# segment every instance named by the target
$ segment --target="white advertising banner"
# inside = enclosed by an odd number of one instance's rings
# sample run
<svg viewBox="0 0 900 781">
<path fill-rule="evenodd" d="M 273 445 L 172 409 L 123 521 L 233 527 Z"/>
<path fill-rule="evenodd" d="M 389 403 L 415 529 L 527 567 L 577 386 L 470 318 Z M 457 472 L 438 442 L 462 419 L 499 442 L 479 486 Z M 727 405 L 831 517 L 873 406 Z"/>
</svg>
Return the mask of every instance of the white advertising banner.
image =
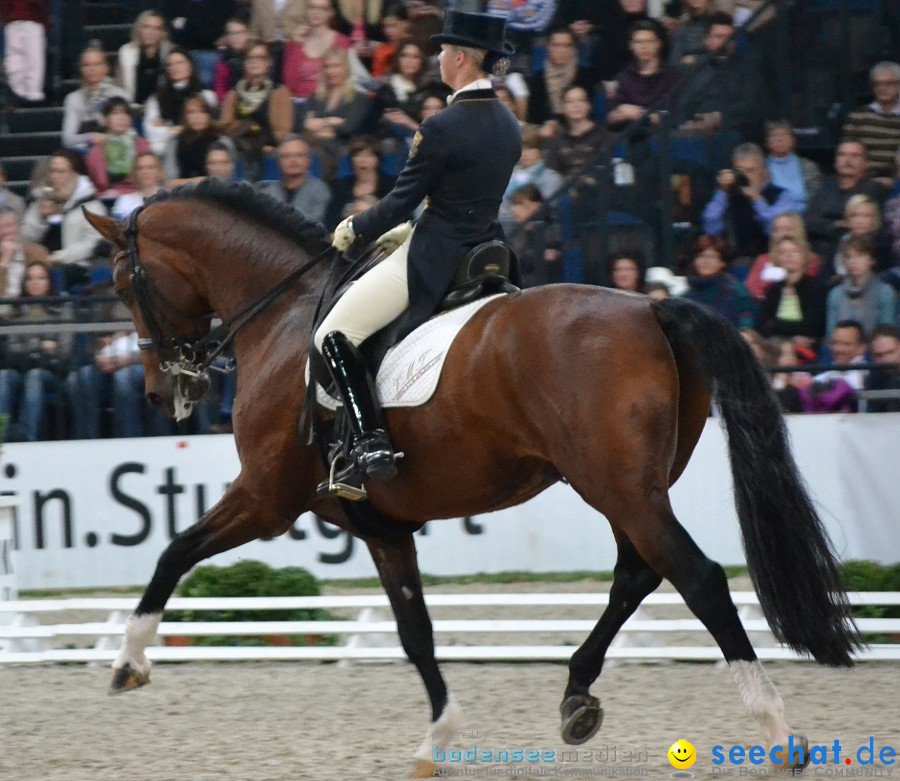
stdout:
<svg viewBox="0 0 900 781">
<path fill-rule="evenodd" d="M 239 466 L 231 436 L 8 444 L 3 448 L 0 491 L 18 500 L 13 560 L 18 590 L 143 585 L 149 580 L 157 559 L 170 539 L 196 521 L 220 496 Z M 900 414 L 791 416 L 789 426 L 797 460 L 841 557 L 900 562 L 900 418 Z M 416 536 L 423 573 L 449 575 L 510 571 L 542 572 L 613 569 L 616 550 L 607 522 L 566 485 L 558 484 L 522 506 L 487 515 L 431 523 Z M 723 564 L 743 564 L 740 536 L 731 495 L 731 475 L 724 437 L 716 420 L 709 421 L 686 473 L 671 491 L 676 514 L 706 554 Z M 301 565 L 321 578 L 356 578 L 376 575 L 364 544 L 308 513 L 286 534 L 274 540 L 260 540 L 215 557 L 210 563 L 225 565 L 241 558 L 254 558 L 276 566 Z"/>
</svg>

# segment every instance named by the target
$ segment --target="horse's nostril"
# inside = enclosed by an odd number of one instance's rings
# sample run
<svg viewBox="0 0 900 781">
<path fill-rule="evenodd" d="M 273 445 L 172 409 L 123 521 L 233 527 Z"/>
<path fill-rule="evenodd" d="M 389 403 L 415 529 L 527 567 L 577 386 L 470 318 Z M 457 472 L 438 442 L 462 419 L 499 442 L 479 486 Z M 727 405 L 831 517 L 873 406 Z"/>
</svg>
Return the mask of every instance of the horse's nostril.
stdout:
<svg viewBox="0 0 900 781">
<path fill-rule="evenodd" d="M 154 392 L 146 393 L 146 397 L 150 405 L 154 407 L 160 407 L 162 404 L 162 399 L 160 395 Z"/>
</svg>

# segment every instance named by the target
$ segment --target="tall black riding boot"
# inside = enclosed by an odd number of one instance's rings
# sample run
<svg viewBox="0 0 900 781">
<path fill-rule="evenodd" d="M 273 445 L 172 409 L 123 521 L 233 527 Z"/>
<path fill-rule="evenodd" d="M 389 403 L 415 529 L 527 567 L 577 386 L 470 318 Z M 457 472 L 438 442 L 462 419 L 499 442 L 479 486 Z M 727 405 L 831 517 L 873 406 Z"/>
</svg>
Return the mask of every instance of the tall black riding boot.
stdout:
<svg viewBox="0 0 900 781">
<path fill-rule="evenodd" d="M 340 331 L 333 331 L 324 337 L 321 353 L 330 374 L 339 392 L 347 412 L 352 434 L 351 448 L 347 466 L 336 472 L 328 483 L 323 483 L 319 490 L 341 493 L 332 487 L 340 484 L 360 489 L 364 480 L 368 479 L 384 483 L 396 475 L 395 457 L 378 400 L 375 385 L 362 356 L 352 342 Z M 365 498 L 364 494 L 353 498 Z"/>
</svg>

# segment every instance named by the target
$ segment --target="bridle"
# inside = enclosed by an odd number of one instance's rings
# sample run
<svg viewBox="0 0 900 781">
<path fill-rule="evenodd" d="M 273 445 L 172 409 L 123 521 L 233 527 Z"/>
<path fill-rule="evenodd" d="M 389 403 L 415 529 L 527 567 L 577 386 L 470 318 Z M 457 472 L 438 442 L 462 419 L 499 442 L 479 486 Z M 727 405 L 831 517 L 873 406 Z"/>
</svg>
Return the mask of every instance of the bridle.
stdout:
<svg viewBox="0 0 900 781">
<path fill-rule="evenodd" d="M 194 315 L 184 312 L 155 286 L 140 259 L 137 246 L 138 218 L 145 206 L 140 206 L 131 213 L 126 221 L 124 229 L 128 247 L 115 256 L 114 264 L 124 257 L 128 259 L 130 270 L 130 286 L 150 337 L 137 339 L 140 351 L 155 351 L 160 361 L 159 371 L 175 378 L 182 376 L 186 379 L 206 380 L 210 369 L 227 372 L 233 370 L 235 364 L 230 359 L 222 368 L 212 363 L 227 350 L 238 332 L 248 324 L 270 304 L 309 271 L 334 251 L 330 245 L 302 266 L 292 272 L 257 299 L 196 340 L 188 340 L 180 337 L 169 319 L 151 303 L 155 300 L 160 301 L 166 309 L 189 321 L 212 321 L 213 313 Z"/>
</svg>

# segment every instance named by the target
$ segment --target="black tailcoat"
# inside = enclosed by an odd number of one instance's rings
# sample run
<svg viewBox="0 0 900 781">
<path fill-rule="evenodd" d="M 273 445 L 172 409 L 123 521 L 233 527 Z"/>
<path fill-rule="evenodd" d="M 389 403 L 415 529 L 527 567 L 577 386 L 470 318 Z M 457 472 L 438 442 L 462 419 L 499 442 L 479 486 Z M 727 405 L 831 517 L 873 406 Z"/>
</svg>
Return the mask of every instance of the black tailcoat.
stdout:
<svg viewBox="0 0 900 781">
<path fill-rule="evenodd" d="M 410 307 L 401 330 L 404 336 L 431 316 L 450 287 L 464 253 L 481 242 L 504 237 L 496 220 L 501 200 L 521 152 L 521 136 L 518 122 L 490 89 L 462 91 L 450 105 L 425 121 L 414 138 L 407 162 L 392 191 L 378 203 L 353 219 L 354 231 L 365 241 L 372 242 L 386 231 L 409 219 L 422 200 L 427 197 L 427 207 L 418 221 L 411 241 L 408 264 Z"/>
</svg>

